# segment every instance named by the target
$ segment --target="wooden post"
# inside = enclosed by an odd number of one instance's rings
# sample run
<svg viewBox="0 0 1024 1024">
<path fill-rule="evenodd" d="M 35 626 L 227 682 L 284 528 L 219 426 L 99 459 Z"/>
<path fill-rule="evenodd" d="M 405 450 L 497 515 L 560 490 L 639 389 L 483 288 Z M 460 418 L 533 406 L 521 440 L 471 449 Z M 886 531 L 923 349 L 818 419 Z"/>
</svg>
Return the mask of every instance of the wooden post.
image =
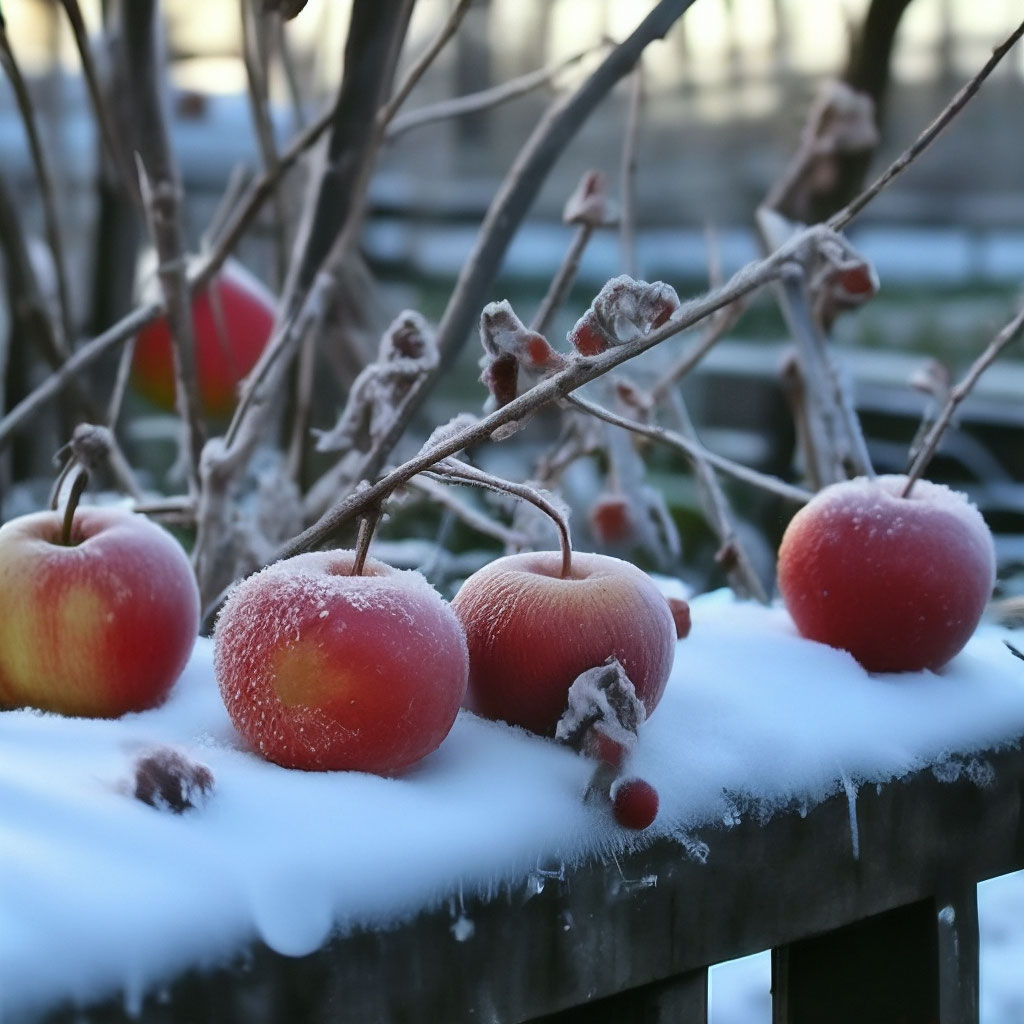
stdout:
<svg viewBox="0 0 1024 1024">
<path fill-rule="evenodd" d="M 978 1021 L 978 940 L 976 887 L 972 884 L 959 886 L 941 898 L 923 900 L 879 914 L 828 933 L 795 942 L 772 951 L 773 1024 L 807 1024 L 824 1021 L 837 1024 L 871 1021 L 875 1024 L 971 1024 Z"/>
</svg>

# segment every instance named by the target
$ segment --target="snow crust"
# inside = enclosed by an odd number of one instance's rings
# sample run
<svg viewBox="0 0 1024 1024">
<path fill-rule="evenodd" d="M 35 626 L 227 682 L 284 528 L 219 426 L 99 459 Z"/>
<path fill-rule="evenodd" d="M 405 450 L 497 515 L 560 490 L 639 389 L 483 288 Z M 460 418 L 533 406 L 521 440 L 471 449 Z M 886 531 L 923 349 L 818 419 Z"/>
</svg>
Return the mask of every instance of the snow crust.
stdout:
<svg viewBox="0 0 1024 1024">
<path fill-rule="evenodd" d="M 275 767 L 245 748 L 226 716 L 213 675 L 211 642 L 202 639 L 164 707 L 113 721 L 76 720 L 27 710 L 0 713 L 0 1014 L 5 1024 L 69 999 L 82 1004 L 120 991 L 129 1010 L 186 966 L 225 963 L 258 937 L 283 954 L 302 955 L 356 924 L 384 925 L 431 906 L 452 906 L 453 935 L 473 942 L 472 912 L 462 898 L 542 884 L 546 873 L 593 854 L 609 856 L 663 834 L 680 842 L 680 856 L 714 857 L 713 831 L 706 849 L 694 836 L 703 825 L 732 824 L 752 807 L 765 817 L 795 801 L 808 807 L 833 793 L 846 791 L 853 812 L 857 789 L 935 763 L 940 779 L 967 773 L 982 785 L 987 775 L 982 749 L 1016 741 L 1024 732 L 1024 664 L 1001 643 L 1006 632 L 984 625 L 962 653 L 939 673 L 869 676 L 848 654 L 799 638 L 784 610 L 744 604 L 719 591 L 692 601 L 693 632 L 678 647 L 672 677 L 658 709 L 642 727 L 629 769 L 659 789 L 661 810 L 652 828 L 638 835 L 619 828 L 605 809 L 582 802 L 593 765 L 559 744 L 462 712 L 442 747 L 400 779 L 353 773 L 307 773 Z M 159 746 L 170 746 L 211 771 L 215 783 L 204 804 L 179 815 L 159 810 L 133 798 L 133 764 Z"/>
</svg>

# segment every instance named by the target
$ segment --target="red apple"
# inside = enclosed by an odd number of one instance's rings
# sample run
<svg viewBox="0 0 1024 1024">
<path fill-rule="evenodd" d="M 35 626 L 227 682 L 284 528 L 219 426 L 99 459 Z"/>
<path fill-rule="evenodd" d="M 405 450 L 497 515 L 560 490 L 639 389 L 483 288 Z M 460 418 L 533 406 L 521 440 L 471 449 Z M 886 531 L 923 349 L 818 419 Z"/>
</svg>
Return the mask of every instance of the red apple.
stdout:
<svg viewBox="0 0 1024 1024">
<path fill-rule="evenodd" d="M 799 631 L 804 636 L 848 651 L 869 671 L 901 671 L 939 668 L 960 651 L 973 633 L 993 588 L 995 572 L 994 543 L 982 516 L 963 494 L 927 481 L 917 481 L 908 497 L 901 497 L 907 478 L 895 475 L 874 479 L 860 478 L 826 487 L 795 515 L 784 534 L 779 554 L 778 575 L 780 593 Z"/>
<path fill-rule="evenodd" d="M 256 750 L 278 765 L 313 770 L 356 770 L 386 774 L 398 773 L 437 748 L 451 729 L 465 692 L 469 660 L 462 628 L 451 609 L 420 573 L 396 569 L 368 558 L 360 575 L 353 575 L 354 553 L 350 551 L 307 552 L 274 564 L 236 585 L 220 614 L 215 631 L 215 671 L 225 705 L 237 729 Z"/>
<path fill-rule="evenodd" d="M 107 507 L 79 507 L 74 515 L 69 544 L 62 543 L 62 516 L 55 512 L 41 512 L 16 518 L 0 527 L 0 707 L 30 706 L 70 715 L 110 717 L 155 706 L 163 700 L 188 659 L 198 632 L 199 596 L 193 572 L 182 548 L 167 532 L 141 515 Z"/>
<path fill-rule="evenodd" d="M 193 296 L 192 309 L 199 396 L 204 414 L 215 419 L 227 417 L 235 407 L 239 384 L 255 365 L 271 334 L 275 318 L 275 304 L 273 298 L 262 285 L 237 262 L 228 260 L 207 288 Z M 171 338 L 166 317 L 160 317 L 142 329 L 136 339 L 132 368 L 133 384 L 143 396 L 164 409 L 173 410 L 175 398 L 175 376 Z"/>
<path fill-rule="evenodd" d="M 620 661 L 649 715 L 662 697 L 672 664 L 676 641 L 675 625 L 666 601 L 649 577 L 631 564 L 606 555 L 573 553 L 570 577 L 560 579 L 561 553 L 534 552 L 505 556 L 482 568 L 464 583 L 452 604 L 466 631 L 470 662 L 468 707 L 486 717 L 517 724 L 542 735 L 553 735 L 568 702 L 568 691 L 579 675 L 613 657 Z"/>
</svg>

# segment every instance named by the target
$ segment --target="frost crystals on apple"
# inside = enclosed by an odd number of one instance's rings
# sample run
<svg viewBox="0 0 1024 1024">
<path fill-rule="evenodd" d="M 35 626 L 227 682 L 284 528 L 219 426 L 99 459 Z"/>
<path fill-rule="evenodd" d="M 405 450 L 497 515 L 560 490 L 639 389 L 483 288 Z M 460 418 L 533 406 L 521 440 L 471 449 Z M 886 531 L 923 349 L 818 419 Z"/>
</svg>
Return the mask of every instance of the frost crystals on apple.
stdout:
<svg viewBox="0 0 1024 1024">
<path fill-rule="evenodd" d="M 180 814 L 205 802 L 214 785 L 213 775 L 205 765 L 191 761 L 178 751 L 168 747 L 157 748 L 142 756 L 135 762 L 133 795 L 139 800 L 155 808 Z"/>
</svg>

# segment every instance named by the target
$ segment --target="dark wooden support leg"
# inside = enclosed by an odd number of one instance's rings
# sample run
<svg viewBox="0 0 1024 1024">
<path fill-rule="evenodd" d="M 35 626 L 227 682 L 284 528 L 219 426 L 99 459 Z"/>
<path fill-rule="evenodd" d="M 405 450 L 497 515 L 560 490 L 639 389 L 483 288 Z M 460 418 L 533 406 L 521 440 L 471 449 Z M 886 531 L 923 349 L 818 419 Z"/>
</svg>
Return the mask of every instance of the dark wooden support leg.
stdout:
<svg viewBox="0 0 1024 1024">
<path fill-rule="evenodd" d="M 977 1024 L 979 1017 L 979 949 L 977 895 L 977 885 L 970 883 L 942 896 L 936 902 L 937 918 L 940 1024 Z"/>
<path fill-rule="evenodd" d="M 702 969 L 636 988 L 538 1019 L 534 1024 L 707 1024 L 708 990 L 707 969 Z"/>
<path fill-rule="evenodd" d="M 976 1024 L 978 1017 L 978 943 L 976 889 L 972 884 L 939 899 L 922 901 L 889 911 L 831 932 L 773 950 L 773 1024 L 864 1024 Z"/>
</svg>

